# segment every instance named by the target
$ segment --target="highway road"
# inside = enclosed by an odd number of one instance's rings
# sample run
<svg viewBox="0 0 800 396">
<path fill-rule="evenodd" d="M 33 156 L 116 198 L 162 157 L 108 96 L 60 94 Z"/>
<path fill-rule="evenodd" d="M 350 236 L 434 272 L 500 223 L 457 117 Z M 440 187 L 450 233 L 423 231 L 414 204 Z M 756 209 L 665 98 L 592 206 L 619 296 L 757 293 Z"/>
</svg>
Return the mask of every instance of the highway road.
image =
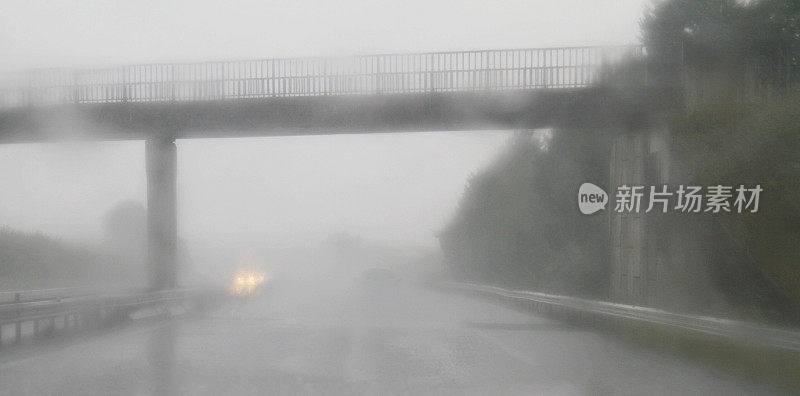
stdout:
<svg viewBox="0 0 800 396">
<path fill-rule="evenodd" d="M 258 297 L 244 303 L 225 306 L 198 317 L 134 324 L 121 330 L 0 353 L 0 395 L 36 394 L 53 395 L 109 394 L 132 395 L 184 394 L 188 395 L 293 394 L 356 395 L 412 394 L 555 395 L 652 395 L 656 394 L 697 395 L 770 394 L 770 390 L 713 368 L 627 344 L 608 335 L 568 326 L 481 299 L 400 285 L 375 289 L 356 281 L 335 286 L 316 281 L 296 281 L 272 287 Z"/>
</svg>

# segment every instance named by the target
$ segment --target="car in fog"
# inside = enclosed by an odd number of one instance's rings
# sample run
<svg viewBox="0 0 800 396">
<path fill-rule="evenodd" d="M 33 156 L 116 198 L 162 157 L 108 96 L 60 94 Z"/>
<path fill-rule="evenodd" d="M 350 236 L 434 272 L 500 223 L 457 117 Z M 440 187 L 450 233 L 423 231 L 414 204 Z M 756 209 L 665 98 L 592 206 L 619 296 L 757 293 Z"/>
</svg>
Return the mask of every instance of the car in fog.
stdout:
<svg viewBox="0 0 800 396">
<path fill-rule="evenodd" d="M 240 270 L 236 272 L 229 287 L 229 291 L 232 296 L 244 299 L 256 296 L 262 292 L 268 277 L 264 271 L 252 269 L 250 270 Z"/>
</svg>

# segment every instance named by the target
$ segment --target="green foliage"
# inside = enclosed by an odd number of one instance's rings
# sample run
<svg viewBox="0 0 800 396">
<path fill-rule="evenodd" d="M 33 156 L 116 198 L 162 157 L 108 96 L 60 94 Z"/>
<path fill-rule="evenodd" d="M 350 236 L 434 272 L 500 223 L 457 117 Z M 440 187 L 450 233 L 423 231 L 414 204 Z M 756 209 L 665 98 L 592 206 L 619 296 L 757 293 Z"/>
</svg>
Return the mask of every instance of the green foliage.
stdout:
<svg viewBox="0 0 800 396">
<path fill-rule="evenodd" d="M 800 95 L 794 95 L 778 101 L 746 106 L 732 104 L 706 107 L 693 111 L 677 129 L 678 152 L 686 166 L 691 169 L 696 182 L 703 184 L 751 185 L 760 184 L 763 188 L 759 213 L 724 216 L 721 220 L 747 250 L 755 267 L 763 274 L 784 294 L 800 305 L 800 155 L 800 118 Z"/>
<path fill-rule="evenodd" d="M 577 189 L 582 182 L 590 181 L 603 186 L 607 179 L 607 167 L 595 165 L 607 163 L 608 146 L 600 135 L 576 131 L 558 131 L 546 147 L 531 134 L 517 134 L 492 166 L 470 179 L 456 216 L 439 237 L 447 261 L 454 275 L 482 282 L 588 296 L 603 295 L 607 288 L 607 279 L 606 217 L 601 215 L 587 216 L 581 215 L 576 206 Z"/>
<path fill-rule="evenodd" d="M 689 68 L 715 74 L 740 82 L 744 77 L 744 70 L 751 70 L 760 84 L 784 85 L 790 80 L 796 80 L 800 61 L 800 3 L 795 0 L 765 0 L 745 2 L 730 0 L 666 0 L 658 3 L 648 10 L 640 23 L 642 30 L 642 39 L 652 59 L 662 62 L 674 62 L 678 60 Z"/>
<path fill-rule="evenodd" d="M 795 0 L 666 0 L 658 3 L 647 12 L 641 23 L 643 40 L 651 57 L 657 60 L 681 59 L 687 79 L 683 85 L 688 97 L 701 92 L 700 98 L 674 125 L 676 152 L 691 181 L 703 185 L 721 184 L 734 186 L 759 184 L 764 188 L 758 214 L 718 216 L 719 222 L 729 235 L 704 242 L 711 251 L 732 242 L 741 247 L 750 269 L 768 281 L 769 287 L 800 306 L 800 179 L 800 96 L 795 91 L 800 78 L 800 4 Z M 742 297 L 746 293 L 728 290 L 729 298 Z"/>
<path fill-rule="evenodd" d="M 86 282 L 98 267 L 99 261 L 95 253 L 87 248 L 75 246 L 39 233 L 24 233 L 3 228 L 0 231 L 0 289 L 13 290 L 73 286 Z"/>
<path fill-rule="evenodd" d="M 738 37 L 740 31 L 737 27 L 742 17 L 742 7 L 732 0 L 670 0 L 660 2 L 647 11 L 641 23 L 643 41 L 653 56 L 668 58 L 682 57 L 685 52 L 697 56 L 708 55 L 705 60 L 716 59 L 721 55 L 734 51 L 738 48 L 741 37 Z"/>
</svg>

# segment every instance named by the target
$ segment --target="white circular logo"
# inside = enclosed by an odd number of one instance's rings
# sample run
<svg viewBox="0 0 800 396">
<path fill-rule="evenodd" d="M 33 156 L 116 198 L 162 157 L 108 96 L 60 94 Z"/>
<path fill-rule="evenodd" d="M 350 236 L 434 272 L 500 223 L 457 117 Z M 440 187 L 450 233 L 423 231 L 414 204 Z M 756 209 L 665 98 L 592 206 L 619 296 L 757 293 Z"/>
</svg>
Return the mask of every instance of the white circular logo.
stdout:
<svg viewBox="0 0 800 396">
<path fill-rule="evenodd" d="M 608 195 L 603 189 L 591 183 L 583 183 L 580 187 L 578 193 L 578 205 L 581 213 L 589 215 L 603 209 L 607 206 L 608 200 Z"/>
</svg>

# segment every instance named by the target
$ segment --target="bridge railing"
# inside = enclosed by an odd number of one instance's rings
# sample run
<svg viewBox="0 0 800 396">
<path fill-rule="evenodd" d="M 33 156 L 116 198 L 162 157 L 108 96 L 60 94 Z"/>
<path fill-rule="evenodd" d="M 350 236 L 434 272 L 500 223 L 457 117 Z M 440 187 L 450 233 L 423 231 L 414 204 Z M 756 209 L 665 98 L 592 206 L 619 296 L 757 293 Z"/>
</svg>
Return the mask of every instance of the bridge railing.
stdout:
<svg viewBox="0 0 800 396">
<path fill-rule="evenodd" d="M 589 86 L 600 82 L 604 66 L 615 63 L 627 57 L 643 57 L 643 46 L 618 46 L 613 47 L 578 47 L 442 52 L 323 58 L 294 58 L 192 63 L 130 65 L 103 69 L 75 70 L 58 69 L 40 70 L 5 76 L 6 84 L 0 83 L 0 108 L 77 103 L 158 102 L 308 96 L 404 93 L 576 88 Z"/>
<path fill-rule="evenodd" d="M 69 287 L 67 288 L 56 288 L 10 291 L 0 291 L 0 305 L 11 303 L 28 302 L 52 300 L 82 296 L 99 293 L 99 289 L 87 287 Z"/>
</svg>

